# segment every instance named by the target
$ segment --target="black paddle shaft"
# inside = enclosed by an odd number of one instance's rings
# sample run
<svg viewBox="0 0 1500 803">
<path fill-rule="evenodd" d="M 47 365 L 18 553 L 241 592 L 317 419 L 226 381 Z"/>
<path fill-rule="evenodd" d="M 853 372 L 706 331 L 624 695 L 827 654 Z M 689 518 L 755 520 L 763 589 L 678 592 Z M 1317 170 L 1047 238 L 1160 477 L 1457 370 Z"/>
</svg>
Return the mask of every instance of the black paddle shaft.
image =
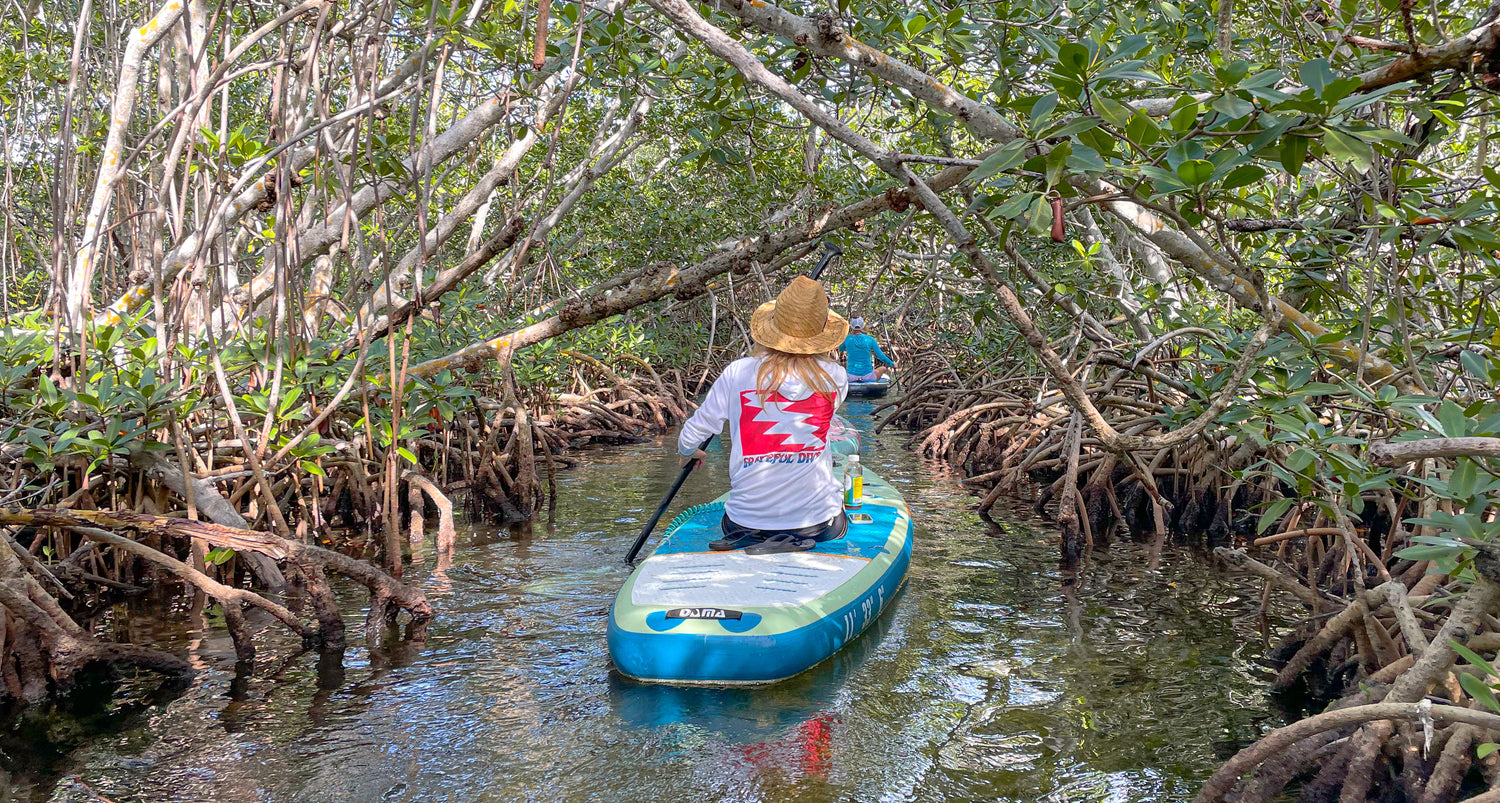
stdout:
<svg viewBox="0 0 1500 803">
<path fill-rule="evenodd" d="M 625 559 L 625 563 L 633 563 L 634 559 L 649 537 L 675 496 L 698 461 L 692 460 L 683 466 L 678 476 L 654 513 L 631 547 Z M 698 446 L 699 451 L 707 449 L 715 436 L 711 435 Z"/>
<path fill-rule="evenodd" d="M 818 280 L 823 272 L 830 263 L 834 257 L 839 256 L 843 253 L 842 249 L 837 245 L 830 241 L 825 240 L 823 244 L 825 249 L 825 254 L 810 274 L 810 278 L 814 280 Z"/>
</svg>

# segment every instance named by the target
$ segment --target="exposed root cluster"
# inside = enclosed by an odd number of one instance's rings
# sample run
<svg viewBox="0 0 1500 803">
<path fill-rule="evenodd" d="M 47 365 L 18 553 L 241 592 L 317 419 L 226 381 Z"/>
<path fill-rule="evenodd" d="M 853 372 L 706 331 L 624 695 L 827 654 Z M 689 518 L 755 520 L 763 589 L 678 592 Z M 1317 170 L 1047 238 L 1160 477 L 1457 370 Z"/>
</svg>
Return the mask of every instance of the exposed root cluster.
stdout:
<svg viewBox="0 0 1500 803">
<path fill-rule="evenodd" d="M 540 419 L 564 432 L 571 447 L 593 443 L 634 442 L 655 433 L 662 433 L 686 418 L 693 405 L 684 384 L 681 370 L 668 370 L 664 376 L 646 361 L 625 354 L 619 359 L 631 367 L 631 373 L 623 375 L 593 357 L 575 352 L 569 352 L 578 362 L 579 370 L 575 372 L 576 392 L 559 395 L 554 412 Z"/>
<path fill-rule="evenodd" d="M 1236 549 L 1220 548 L 1215 552 L 1228 563 L 1266 579 L 1267 585 L 1295 595 L 1309 611 L 1301 627 L 1274 651 L 1278 673 L 1273 687 L 1284 693 L 1299 693 L 1324 712 L 1274 732 L 1243 751 L 1212 776 L 1196 800 L 1268 801 L 1276 798 L 1290 782 L 1301 781 L 1300 801 L 1403 800 L 1440 803 L 1480 793 L 1479 799 L 1500 798 L 1500 763 L 1493 754 L 1479 759 L 1477 746 L 1500 740 L 1500 716 L 1470 694 L 1476 686 L 1459 681 L 1466 674 L 1471 682 L 1488 674 L 1453 647 L 1459 643 L 1474 655 L 1492 657 L 1500 647 L 1500 587 L 1482 574 L 1472 582 L 1454 582 L 1441 574 L 1425 574 L 1426 562 L 1401 561 L 1388 569 L 1358 534 L 1310 535 L 1324 544 L 1307 550 L 1308 562 L 1277 568 Z M 1315 589 L 1307 580 L 1332 572 L 1350 591 L 1342 596 Z"/>
<path fill-rule="evenodd" d="M 474 416 L 452 429 L 434 432 L 422 441 L 423 455 L 431 455 L 437 477 L 448 478 L 448 490 L 468 489 L 471 511 L 506 523 L 530 520 L 539 510 L 556 508 L 556 470 L 572 465 L 568 451 L 592 444 L 638 442 L 665 431 L 685 419 L 692 406 L 679 371 L 658 372 L 647 362 L 626 354 L 619 359 L 633 370 L 623 374 L 597 358 L 578 352 L 567 352 L 575 361 L 574 384 L 570 391 L 529 403 L 517 400 L 518 393 L 505 393 L 503 402 L 477 401 Z"/>
<path fill-rule="evenodd" d="M 434 510 L 439 568 L 451 563 L 457 533 L 450 493 L 463 489 L 473 510 L 503 521 L 525 521 L 556 500 L 556 471 L 569 464 L 567 450 L 593 443 L 638 441 L 682 421 L 691 406 L 679 372 L 658 372 L 644 361 L 624 356 L 616 368 L 577 352 L 575 385 L 557 398 L 527 398 L 510 381 L 498 400 L 469 394 L 447 420 L 434 416 L 396 445 L 381 446 L 373 428 L 336 417 L 304 425 L 320 434 L 312 454 L 248 449 L 213 419 L 172 426 L 170 444 L 123 454 L 94 467 L 65 456 L 50 470 L 18 447 L 0 453 L 15 489 L 4 501 L 27 502 L 27 507 L 0 508 L 0 527 L 8 528 L 0 550 L 0 696 L 32 700 L 70 689 L 79 670 L 96 663 L 127 664 L 175 676 L 190 672 L 184 660 L 159 650 L 98 640 L 87 631 L 93 614 L 160 581 L 174 582 L 219 608 L 241 662 L 255 658 L 254 633 L 280 626 L 304 646 L 338 651 L 345 645 L 345 623 L 328 580 L 332 573 L 365 585 L 370 593 L 366 633 L 376 639 L 406 611 L 410 637 L 419 638 L 432 610 L 422 593 L 400 582 L 404 559 L 422 560 Z"/>
<path fill-rule="evenodd" d="M 1104 545 L 1118 527 L 1162 541 L 1168 532 L 1249 543 L 1259 522 L 1270 533 L 1252 540 L 1260 554 L 1218 545 L 1219 559 L 1265 580 L 1263 608 L 1287 594 L 1305 609 L 1305 619 L 1274 651 L 1275 689 L 1289 701 L 1300 701 L 1315 715 L 1268 734 L 1227 763 L 1205 786 L 1197 800 L 1249 803 L 1284 799 L 1289 786 L 1306 802 L 1500 800 L 1500 759 L 1479 746 L 1500 741 L 1500 712 L 1488 687 L 1500 680 L 1488 666 L 1500 649 L 1500 548 L 1474 542 L 1473 570 L 1449 576 L 1431 561 L 1398 558 L 1414 533 L 1402 523 L 1434 503 L 1419 480 L 1449 472 L 1445 463 L 1360 491 L 1362 519 L 1353 522 L 1334 486 L 1328 499 L 1281 501 L 1263 523 L 1264 502 L 1298 498 L 1266 472 L 1244 471 L 1260 460 L 1286 462 L 1290 449 L 1275 442 L 1242 442 L 1206 433 L 1169 447 L 1131 451 L 1105 449 L 1046 378 L 1017 374 L 964 376 L 935 351 L 918 351 L 903 361 L 907 396 L 891 404 L 882 426 L 904 426 L 922 454 L 958 466 L 989 508 L 1002 494 L 1031 489 L 1038 512 L 1056 516 L 1065 559 L 1076 559 L 1091 545 Z M 1076 377 L 1112 427 L 1122 434 L 1151 436 L 1168 428 L 1204 398 L 1148 362 L 1099 351 L 1077 362 Z M 1459 439 L 1383 444 L 1353 456 L 1376 461 L 1490 455 L 1489 446 Z"/>
<path fill-rule="evenodd" d="M 979 509 L 988 510 L 1001 496 L 1034 488 L 1037 512 L 1054 516 L 1063 532 L 1064 559 L 1078 560 L 1089 546 L 1105 546 L 1119 527 L 1132 534 L 1164 538 L 1168 531 L 1207 535 L 1220 541 L 1245 524 L 1247 508 L 1264 497 L 1266 489 L 1237 484 L 1229 474 L 1260 458 L 1255 446 L 1201 437 L 1180 446 L 1132 453 L 1128 458 L 1106 450 L 1088 434 L 1059 391 L 1051 387 L 1044 376 L 981 373 L 964 377 L 937 350 L 923 349 L 903 360 L 902 382 L 908 390 L 879 426 L 899 426 L 914 433 L 909 442 L 925 456 L 951 463 L 966 475 L 965 483 L 984 494 Z M 1118 431 L 1128 435 L 1151 434 L 1163 428 L 1161 416 L 1191 399 L 1185 385 L 1156 371 L 1148 362 L 1132 367 L 1114 354 L 1100 353 L 1089 367 L 1103 367 L 1102 378 L 1085 383 L 1092 397 Z"/>
<path fill-rule="evenodd" d="M 424 595 L 368 563 L 319 546 L 246 529 L 155 514 L 88 510 L 0 508 L 0 523 L 9 529 L 0 546 L 0 676 L 5 696 L 29 701 L 69 690 L 79 672 L 94 662 L 123 663 L 169 675 L 192 674 L 182 658 L 148 647 L 100 641 L 79 624 L 123 593 L 141 593 L 147 584 L 172 576 L 219 605 L 240 662 L 251 662 L 256 657 L 252 633 L 273 621 L 285 626 L 304 646 L 339 651 L 345 646 L 345 624 L 327 577 L 333 572 L 366 586 L 371 594 L 367 626 L 372 637 L 382 633 L 404 609 L 410 616 L 409 637 L 419 638 L 432 610 Z M 233 550 L 233 558 L 215 566 L 205 561 L 211 550 Z M 287 595 L 288 577 L 298 593 Z M 256 583 L 272 594 L 249 590 Z"/>
</svg>

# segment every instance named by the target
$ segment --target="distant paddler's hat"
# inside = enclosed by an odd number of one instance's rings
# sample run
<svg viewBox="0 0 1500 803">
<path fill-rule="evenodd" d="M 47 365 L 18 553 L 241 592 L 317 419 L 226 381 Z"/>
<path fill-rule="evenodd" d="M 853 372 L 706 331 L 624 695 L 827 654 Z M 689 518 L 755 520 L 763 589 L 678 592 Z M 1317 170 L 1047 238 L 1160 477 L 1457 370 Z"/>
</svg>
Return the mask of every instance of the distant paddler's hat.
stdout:
<svg viewBox="0 0 1500 803">
<path fill-rule="evenodd" d="M 849 323 L 842 317 L 830 311 L 827 294 L 821 283 L 800 275 L 779 294 L 775 301 L 762 304 L 753 315 L 750 328 L 752 337 L 757 343 L 775 350 L 795 354 L 824 354 L 832 351 L 842 342 L 848 331 Z"/>
<path fill-rule="evenodd" d="M 861 330 L 864 326 L 864 319 L 861 317 L 856 317 L 849 320 L 851 330 Z"/>
</svg>

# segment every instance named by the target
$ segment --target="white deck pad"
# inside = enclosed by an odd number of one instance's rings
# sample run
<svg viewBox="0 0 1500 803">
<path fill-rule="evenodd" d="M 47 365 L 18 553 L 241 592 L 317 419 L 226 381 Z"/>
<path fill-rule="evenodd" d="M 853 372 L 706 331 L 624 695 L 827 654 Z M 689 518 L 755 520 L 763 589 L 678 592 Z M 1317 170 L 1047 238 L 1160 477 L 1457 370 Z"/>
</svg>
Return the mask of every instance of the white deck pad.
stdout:
<svg viewBox="0 0 1500 803">
<path fill-rule="evenodd" d="M 868 559 L 806 552 L 752 555 L 737 551 L 720 553 L 683 553 L 653 556 L 640 567 L 631 595 L 632 604 L 639 606 L 794 607 L 804 605 L 840 586 L 867 565 Z"/>
</svg>

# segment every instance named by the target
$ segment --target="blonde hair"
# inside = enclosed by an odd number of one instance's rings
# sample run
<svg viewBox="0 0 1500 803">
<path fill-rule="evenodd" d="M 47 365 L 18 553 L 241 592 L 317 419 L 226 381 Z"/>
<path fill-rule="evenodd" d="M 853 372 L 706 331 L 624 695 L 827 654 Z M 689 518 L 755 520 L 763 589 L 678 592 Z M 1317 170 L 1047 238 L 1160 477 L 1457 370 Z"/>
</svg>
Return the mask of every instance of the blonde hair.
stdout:
<svg viewBox="0 0 1500 803">
<path fill-rule="evenodd" d="M 832 395 L 837 393 L 837 383 L 820 362 L 824 355 L 812 354 L 793 354 L 757 344 L 751 355 L 763 358 L 757 372 L 756 391 L 764 402 L 772 393 L 776 392 L 789 377 L 796 377 L 813 392 Z"/>
</svg>

